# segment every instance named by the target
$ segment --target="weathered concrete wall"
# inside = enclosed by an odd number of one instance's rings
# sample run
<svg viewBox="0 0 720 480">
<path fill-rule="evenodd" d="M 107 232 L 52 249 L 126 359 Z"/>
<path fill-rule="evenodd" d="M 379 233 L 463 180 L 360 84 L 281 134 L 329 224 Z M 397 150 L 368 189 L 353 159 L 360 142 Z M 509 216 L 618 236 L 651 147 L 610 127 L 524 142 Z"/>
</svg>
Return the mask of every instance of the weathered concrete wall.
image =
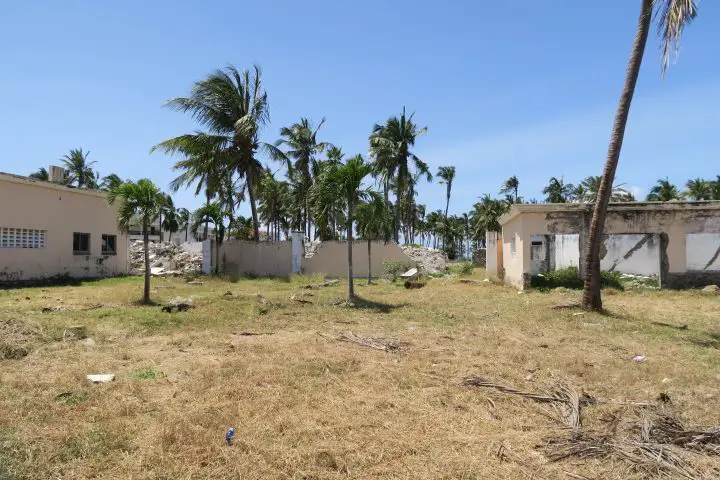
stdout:
<svg viewBox="0 0 720 480">
<path fill-rule="evenodd" d="M 104 193 L 76 190 L 44 182 L 22 179 L 10 176 L 0 175 L 0 227 L 45 230 L 45 246 L 41 248 L 0 248 L 0 284 L 29 281 L 41 281 L 64 275 L 77 278 L 109 276 L 128 273 L 127 236 L 118 230 L 116 217 L 117 207 L 108 205 Z M 77 255 L 73 253 L 73 236 L 74 232 L 90 234 L 89 254 Z M 116 254 L 102 254 L 102 234 L 116 235 Z"/>
<path fill-rule="evenodd" d="M 302 258 L 302 272 L 309 275 L 316 274 L 323 274 L 329 277 L 347 277 L 347 242 L 341 241 L 328 241 L 321 244 L 317 252 L 311 258 Z M 412 261 L 396 243 L 385 243 L 381 241 L 376 241 L 371 244 L 371 258 L 372 262 L 371 269 L 373 277 L 382 276 L 384 271 L 383 262 L 389 260 L 411 263 Z M 368 253 L 366 241 L 354 241 L 353 246 L 353 275 L 359 278 L 368 276 Z"/>
<path fill-rule="evenodd" d="M 292 241 L 270 242 L 230 241 L 223 243 L 220 247 L 220 266 L 225 273 L 232 276 L 252 275 L 263 276 L 289 276 L 292 272 Z"/>
<path fill-rule="evenodd" d="M 720 271 L 720 233 L 695 233 L 693 234 L 688 234 L 686 240 L 687 269 L 691 271 Z"/>
<path fill-rule="evenodd" d="M 263 242 L 233 241 L 222 244 L 220 248 L 220 256 L 221 268 L 226 274 L 234 276 L 250 275 L 267 276 L 288 276 L 296 272 L 293 267 L 293 242 L 290 240 L 278 242 Z M 323 274 L 329 277 L 347 277 L 347 242 L 328 241 L 321 244 L 317 252 L 310 258 L 300 257 L 301 264 L 300 271 L 306 275 Z M 384 274 L 383 261 L 390 260 L 412 263 L 412 261 L 395 243 L 371 242 L 372 276 L 377 277 Z M 366 277 L 368 272 L 368 258 L 367 241 L 356 241 L 353 245 L 353 257 L 354 277 Z M 303 249 L 302 244 L 298 242 L 298 248 Z"/>
<path fill-rule="evenodd" d="M 530 235 L 525 235 L 525 229 L 526 225 L 519 219 L 522 217 L 516 217 L 503 225 L 502 240 L 502 245 L 504 277 L 504 281 L 520 289 L 529 286 L 531 274 L 530 268 L 531 262 Z"/>
<path fill-rule="evenodd" d="M 616 271 L 630 274 L 650 276 L 660 274 L 660 253 L 661 248 L 659 234 L 629 234 L 625 235 L 611 235 L 605 236 L 601 252 L 601 271 Z"/>
<path fill-rule="evenodd" d="M 563 269 L 572 267 L 579 268 L 580 260 L 580 247 L 579 234 L 559 234 L 554 236 L 555 254 L 554 258 L 555 264 L 555 269 Z"/>
<path fill-rule="evenodd" d="M 670 287 L 694 285 L 699 286 L 710 278 L 705 270 L 702 275 L 688 272 L 686 235 L 700 233 L 720 233 L 720 202 L 674 202 L 660 203 L 636 202 L 624 204 L 610 204 L 604 229 L 605 234 L 655 234 L 659 248 L 660 275 L 663 286 Z M 592 214 L 592 205 L 546 205 L 517 205 L 512 207 L 511 212 L 502 218 L 503 235 L 512 233 L 518 237 L 516 241 L 518 249 L 530 241 L 530 235 L 555 234 L 579 234 L 580 259 L 584 258 L 585 242 Z M 530 274 L 532 264 L 528 249 L 524 249 L 520 266 L 506 267 L 506 281 L 516 286 L 527 283 L 525 277 Z M 583 265 L 581 261 L 579 266 L 582 274 Z"/>
</svg>

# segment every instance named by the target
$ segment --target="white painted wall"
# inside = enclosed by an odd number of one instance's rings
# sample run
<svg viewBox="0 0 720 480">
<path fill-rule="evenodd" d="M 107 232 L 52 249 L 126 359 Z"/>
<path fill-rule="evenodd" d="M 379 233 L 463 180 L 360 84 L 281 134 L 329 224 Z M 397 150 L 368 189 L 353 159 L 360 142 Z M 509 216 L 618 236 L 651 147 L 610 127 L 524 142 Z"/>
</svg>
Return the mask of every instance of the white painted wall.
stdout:
<svg viewBox="0 0 720 480">
<path fill-rule="evenodd" d="M 660 271 L 660 245 L 659 236 L 654 234 L 637 250 L 627 259 L 622 258 L 646 236 L 642 234 L 618 234 L 606 236 L 604 243 L 607 253 L 601 261 L 601 270 L 610 270 L 614 265 L 614 270 L 619 272 L 640 275 L 658 275 Z M 580 242 L 578 234 L 555 235 L 555 269 L 562 269 L 570 267 L 579 267 L 580 261 Z M 720 235 L 718 235 L 717 244 L 720 247 Z M 717 266 L 720 270 L 720 260 Z M 706 255 L 709 259 L 711 255 Z"/>
<path fill-rule="evenodd" d="M 651 234 L 646 242 L 630 256 L 626 259 L 623 257 L 628 253 L 640 242 L 645 238 L 646 234 L 618 234 L 606 236 L 604 243 L 607 253 L 601 260 L 601 270 L 606 271 L 612 270 L 630 274 L 651 276 L 650 275 L 660 275 L 660 242 L 659 235 L 655 234 Z"/>
<path fill-rule="evenodd" d="M 555 269 L 563 269 L 571 267 L 579 268 L 580 256 L 580 245 L 579 234 L 566 234 L 562 235 L 555 235 Z"/>
<path fill-rule="evenodd" d="M 716 271 L 720 270 L 720 255 L 713 260 L 713 258 L 720 247 L 720 233 L 696 233 L 694 234 L 688 234 L 686 238 L 686 253 L 687 269 L 690 270 L 700 271 L 704 270 L 711 271 Z"/>
</svg>

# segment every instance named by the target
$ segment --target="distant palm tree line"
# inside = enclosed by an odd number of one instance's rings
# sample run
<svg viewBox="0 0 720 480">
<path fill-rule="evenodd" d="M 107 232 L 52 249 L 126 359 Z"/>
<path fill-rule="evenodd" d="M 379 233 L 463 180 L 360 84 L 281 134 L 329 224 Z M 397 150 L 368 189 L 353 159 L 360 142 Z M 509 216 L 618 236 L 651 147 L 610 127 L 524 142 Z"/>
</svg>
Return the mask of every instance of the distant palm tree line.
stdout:
<svg viewBox="0 0 720 480">
<path fill-rule="evenodd" d="M 257 235 L 255 219 L 231 213 L 249 196 L 248 180 L 206 170 L 217 164 L 208 157 L 197 156 L 180 160 L 174 167 L 182 173 L 171 184 L 172 191 L 197 181 L 197 194 L 205 190 L 206 202 L 194 212 L 175 207 L 171 195 L 161 192 L 162 204 L 155 219 L 159 224 L 161 241 L 166 231 L 171 236 L 179 231 L 185 241 L 192 239 L 203 226 L 212 224 L 218 246 L 227 237 L 246 240 L 263 239 L 278 241 L 287 238 L 292 230 L 310 232 L 309 237 L 324 240 L 348 238 L 346 201 L 339 192 L 320 192 L 323 178 L 347 162 L 341 148 L 317 139 L 318 130 L 324 123 L 324 118 L 315 128 L 308 119 L 302 118 L 299 122 L 281 130 L 281 138 L 273 145 L 263 144 L 272 157 L 280 159 L 286 167 L 286 179 L 279 179 L 269 166 L 261 167 L 254 174 L 253 198 L 257 201 Z M 504 197 L 482 196 L 467 213 L 452 216 L 448 213 L 456 170 L 454 166 L 440 166 L 436 174 L 440 184 L 446 184 L 446 202 L 444 210 L 427 211 L 427 205 L 416 203 L 416 183 L 423 176 L 430 179 L 428 167 L 405 147 L 402 140 L 408 131 L 420 132 L 404 112 L 400 117 L 391 117 L 386 124 L 391 124 L 389 133 L 376 124 L 370 138 L 372 162 L 366 163 L 379 191 L 362 190 L 367 194 L 358 200 L 354 222 L 357 235 L 364 240 L 379 240 L 402 239 L 406 242 L 444 250 L 452 257 L 468 257 L 474 248 L 484 245 L 485 231 L 500 231 L 499 219 L 514 203 L 592 203 L 597 198 L 601 177 L 589 176 L 577 184 L 566 183 L 562 177 L 551 177 L 543 191 L 544 198 L 527 200 L 520 195 L 520 182 L 517 176 L 512 176 L 502 183 L 498 193 Z M 66 183 L 75 187 L 109 191 L 125 183 L 117 174 L 110 174 L 101 178 L 82 149 L 73 149 L 61 159 L 67 171 Z M 720 200 L 720 175 L 713 180 L 698 178 L 688 180 L 683 191 L 666 178 L 658 180 L 646 197 L 647 201 Z M 634 196 L 620 184 L 612 188 L 612 202 L 635 202 Z M 168 146 L 190 141 L 188 135 L 165 141 L 155 148 L 176 151 Z M 42 168 L 28 176 L 40 180 L 49 180 L 48 170 Z M 402 180 L 396 179 L 400 172 L 411 172 Z M 398 192 L 401 196 L 399 214 L 396 208 Z M 236 177 L 241 160 L 235 159 Z M 195 142 L 207 141 L 198 133 Z M 399 138 L 392 142 L 377 139 Z M 409 159 L 414 169 L 403 160 Z M 404 143 L 414 145 L 414 139 Z M 281 152 L 280 146 L 290 147 Z"/>
</svg>

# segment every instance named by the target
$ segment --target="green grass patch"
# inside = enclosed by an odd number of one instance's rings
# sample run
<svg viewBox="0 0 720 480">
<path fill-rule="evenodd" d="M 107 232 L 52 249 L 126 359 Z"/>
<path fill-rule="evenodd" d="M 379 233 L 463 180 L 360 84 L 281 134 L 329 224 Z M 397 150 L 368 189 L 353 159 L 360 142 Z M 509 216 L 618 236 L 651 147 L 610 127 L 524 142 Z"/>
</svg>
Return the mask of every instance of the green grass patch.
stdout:
<svg viewBox="0 0 720 480">
<path fill-rule="evenodd" d="M 140 369 L 133 372 L 131 376 L 136 379 L 141 380 L 157 379 L 166 377 L 165 373 L 157 370 L 154 366 Z"/>
<path fill-rule="evenodd" d="M 60 394 L 55 397 L 55 402 L 60 404 L 71 405 L 75 405 L 86 402 L 89 398 L 88 393 L 84 391 L 78 392 L 65 392 Z"/>
<path fill-rule="evenodd" d="M 531 287 L 543 290 L 551 290 L 556 288 L 579 289 L 583 289 L 584 283 L 580 276 L 579 271 L 577 267 L 569 267 L 567 268 L 548 272 L 535 276 L 531 277 Z M 601 287 L 619 290 L 623 290 L 620 272 L 609 272 L 603 271 L 601 274 Z"/>
<path fill-rule="evenodd" d="M 448 273 L 453 275 L 464 276 L 468 276 L 473 274 L 473 266 L 472 262 L 466 261 L 464 262 L 459 262 L 451 264 L 447 268 Z"/>
</svg>

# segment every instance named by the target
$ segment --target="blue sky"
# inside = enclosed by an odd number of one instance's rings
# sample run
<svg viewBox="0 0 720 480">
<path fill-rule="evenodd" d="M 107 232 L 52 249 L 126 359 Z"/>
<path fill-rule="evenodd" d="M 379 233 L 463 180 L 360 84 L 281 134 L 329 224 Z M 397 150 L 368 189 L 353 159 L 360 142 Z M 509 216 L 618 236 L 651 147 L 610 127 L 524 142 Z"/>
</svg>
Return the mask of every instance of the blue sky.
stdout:
<svg viewBox="0 0 720 480">
<path fill-rule="evenodd" d="M 159 141 L 196 129 L 190 118 L 161 107 L 168 98 L 186 95 L 194 81 L 229 63 L 242 67 L 261 64 L 270 101 L 272 122 L 262 135 L 264 141 L 276 141 L 279 128 L 304 116 L 316 121 L 327 118 L 319 138 L 340 145 L 347 153 L 365 153 L 372 125 L 400 112 L 404 104 L 429 131 L 417 142 L 416 153 L 436 170 L 439 165 L 455 165 L 458 171 L 450 211 L 464 212 L 484 193 L 497 194 L 501 182 L 511 175 L 519 176 L 521 196 L 542 198 L 541 190 L 552 175 L 573 183 L 602 170 L 616 102 L 621 89 L 639 8 L 640 0 L 576 1 L 369 1 L 355 2 L 295 0 L 257 2 L 231 1 L 21 1 L 0 3 L 0 171 L 25 174 L 55 162 L 71 148 L 89 149 L 102 175 L 113 172 L 127 178 L 149 177 L 165 189 L 173 176 L 171 158 L 148 150 Z M 667 176 L 678 185 L 693 177 L 713 177 L 719 173 L 717 153 L 720 149 L 720 65 L 713 60 L 720 36 L 716 27 L 720 3 L 702 0 L 698 19 L 686 30 L 680 57 L 662 81 L 657 38 L 651 36 L 636 93 L 617 177 L 643 197 L 657 178 Z M 419 201 L 434 209 L 444 206 L 444 185 L 419 185 Z M 188 190 L 176 194 L 176 205 L 194 208 L 201 202 Z"/>
</svg>

